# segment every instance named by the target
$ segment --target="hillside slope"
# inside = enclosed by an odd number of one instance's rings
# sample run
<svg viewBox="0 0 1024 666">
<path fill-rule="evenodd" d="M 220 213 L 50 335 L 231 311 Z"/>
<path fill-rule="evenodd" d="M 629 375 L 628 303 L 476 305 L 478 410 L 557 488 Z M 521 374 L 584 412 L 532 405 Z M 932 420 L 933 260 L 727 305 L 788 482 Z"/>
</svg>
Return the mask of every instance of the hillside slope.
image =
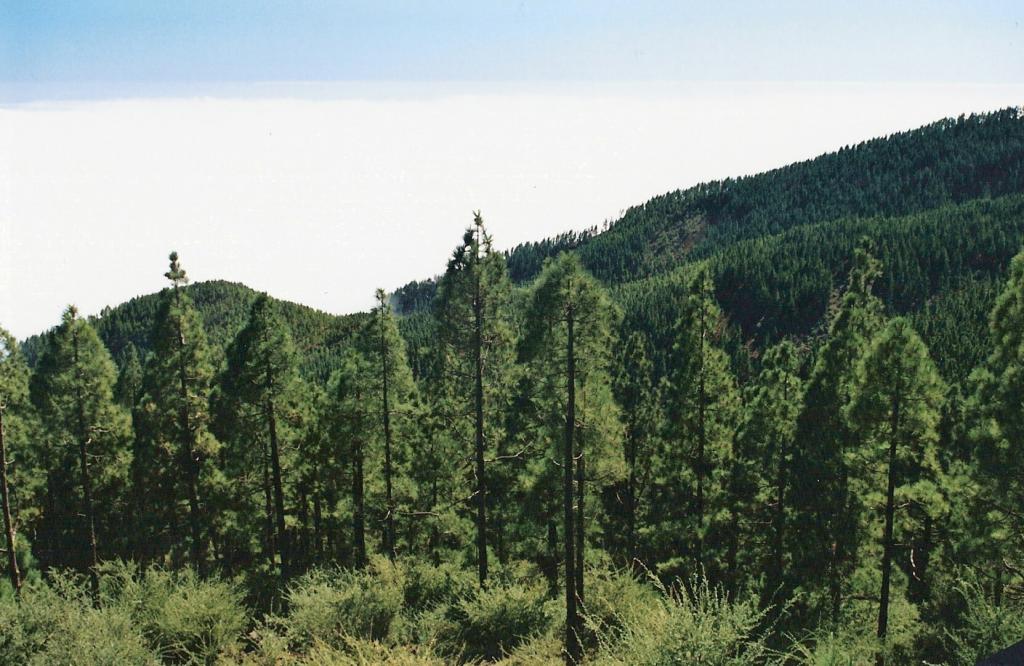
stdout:
<svg viewBox="0 0 1024 666">
<path fill-rule="evenodd" d="M 607 283 L 619 283 L 673 269 L 682 261 L 705 257 L 735 242 L 774 234 L 795 227 L 848 217 L 898 216 L 977 198 L 995 197 L 1024 191 L 1024 112 L 1018 107 L 990 113 L 944 119 L 921 128 L 871 140 L 811 159 L 748 177 L 705 183 L 659 196 L 629 210 L 606 231 L 569 234 L 516 247 L 507 256 L 514 281 L 530 280 L 538 271 L 545 257 L 573 248 L 596 277 Z"/>
<path fill-rule="evenodd" d="M 362 315 L 332 315 L 300 304 L 274 299 L 292 331 L 301 360 L 300 369 L 304 376 L 319 381 L 325 380 L 334 368 L 336 355 L 358 326 Z M 211 348 L 219 355 L 246 321 L 250 307 L 258 292 L 244 285 L 220 280 L 193 283 L 186 288 L 203 320 Z M 157 293 L 137 297 L 114 307 L 105 308 L 93 322 L 112 355 L 119 361 L 129 343 L 135 345 L 142 354 L 150 349 L 149 339 L 161 296 Z M 42 345 L 44 333 L 24 340 L 23 349 L 30 364 L 34 364 Z"/>
</svg>

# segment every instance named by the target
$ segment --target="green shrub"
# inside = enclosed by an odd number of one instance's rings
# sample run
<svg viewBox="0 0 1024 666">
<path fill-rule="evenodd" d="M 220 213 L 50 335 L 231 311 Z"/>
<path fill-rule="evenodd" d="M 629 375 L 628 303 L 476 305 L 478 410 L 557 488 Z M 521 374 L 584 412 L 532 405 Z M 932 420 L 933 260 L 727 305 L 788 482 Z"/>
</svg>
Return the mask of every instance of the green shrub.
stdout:
<svg viewBox="0 0 1024 666">
<path fill-rule="evenodd" d="M 334 648 L 321 643 L 315 644 L 302 663 L 309 666 L 442 666 L 445 662 L 431 653 L 429 649 L 421 646 L 413 647 L 404 646 L 396 647 L 362 639 L 346 638 L 343 649 Z"/>
<path fill-rule="evenodd" d="M 148 648 L 131 612 L 126 608 L 115 605 L 93 606 L 84 581 L 79 577 L 59 573 L 53 575 L 49 584 L 34 583 L 23 588 L 20 600 L 6 599 L 0 605 L 0 664 L 63 665 L 86 664 L 100 666 L 111 665 L 150 665 L 159 663 L 156 654 Z"/>
<path fill-rule="evenodd" d="M 92 666 L 111 666 L 152 665 L 160 663 L 157 657 L 148 647 L 134 622 L 134 617 L 124 608 L 90 608 L 78 608 L 75 616 L 66 618 L 55 626 L 53 634 L 48 639 L 44 650 L 27 663 L 35 665 L 63 665 L 88 664 Z"/>
<path fill-rule="evenodd" d="M 168 663 L 195 664 L 212 664 L 218 656 L 229 653 L 236 649 L 248 622 L 247 612 L 242 603 L 242 594 L 235 585 L 216 579 L 201 579 L 190 570 L 171 572 L 153 567 L 140 574 L 130 564 L 106 563 L 102 569 L 101 594 L 104 605 L 124 608 L 132 617 L 152 648 Z"/>
<path fill-rule="evenodd" d="M 549 631 L 525 642 L 508 653 L 506 657 L 500 661 L 501 666 L 561 666 L 564 662 L 563 648 L 564 644 L 564 636 L 561 632 Z"/>
<path fill-rule="evenodd" d="M 464 596 L 445 610 L 438 641 L 449 654 L 461 656 L 462 660 L 495 660 L 532 638 L 543 633 L 551 628 L 553 611 L 545 596 L 544 586 L 527 586 L 519 584 L 489 587 Z"/>
<path fill-rule="evenodd" d="M 651 666 L 695 664 L 722 665 L 763 664 L 770 654 L 764 640 L 764 614 L 751 594 L 731 602 L 723 591 L 713 587 L 702 577 L 694 577 L 688 587 L 677 585 L 664 589 L 658 604 L 653 604 L 642 616 L 620 621 L 614 631 L 610 632 L 597 628 L 599 649 L 595 663 L 624 664 Z"/>
<path fill-rule="evenodd" d="M 443 563 L 437 566 L 421 561 L 411 560 L 404 564 L 405 568 L 404 602 L 407 610 L 420 611 L 428 610 L 440 603 L 445 603 L 461 597 L 473 590 L 476 585 L 476 579 L 471 572 L 452 563 Z"/>
<path fill-rule="evenodd" d="M 954 631 L 947 630 L 949 650 L 954 664 L 975 664 L 982 658 L 1006 648 L 1024 638 L 1024 607 L 1012 602 L 997 606 L 987 594 L 981 584 L 970 578 L 960 583 L 956 588 L 966 604 L 961 619 L 961 627 Z"/>
<path fill-rule="evenodd" d="M 288 598 L 290 613 L 281 621 L 286 625 L 288 635 L 296 646 L 307 647 L 319 641 L 336 648 L 342 647 L 348 637 L 380 641 L 388 637 L 392 624 L 402 609 L 404 577 L 398 567 L 381 558 L 373 561 L 370 568 L 364 572 L 340 570 L 315 570 L 302 577 L 289 589 Z"/>
<path fill-rule="evenodd" d="M 873 634 L 848 630 L 838 632 L 820 631 L 815 633 L 806 640 L 793 646 L 787 662 L 806 666 L 857 666 L 874 663 L 879 644 Z"/>
<path fill-rule="evenodd" d="M 643 621 L 652 610 L 656 611 L 660 601 L 658 589 L 648 581 L 638 579 L 628 571 L 608 570 L 590 570 L 587 577 L 585 602 L 582 612 L 585 624 L 585 642 L 588 647 L 595 647 L 600 637 L 606 640 L 615 640 L 625 627 L 636 626 Z"/>
</svg>

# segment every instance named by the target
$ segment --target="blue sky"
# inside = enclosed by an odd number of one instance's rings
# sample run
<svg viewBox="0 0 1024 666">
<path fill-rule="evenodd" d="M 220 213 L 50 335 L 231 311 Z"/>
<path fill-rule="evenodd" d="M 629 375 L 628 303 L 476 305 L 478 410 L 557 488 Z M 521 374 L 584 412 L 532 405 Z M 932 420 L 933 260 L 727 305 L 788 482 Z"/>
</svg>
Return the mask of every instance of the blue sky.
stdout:
<svg viewBox="0 0 1024 666">
<path fill-rule="evenodd" d="M 35 95 L 60 92 L 79 83 L 108 84 L 91 89 L 131 94 L 133 84 L 150 91 L 193 83 L 277 81 L 697 81 L 1021 82 L 1024 78 L 1023 3 L 1006 1 L 946 2 L 702 2 L 428 2 L 349 2 L 194 0 L 168 2 L 7 0 L 0 8 L 0 81 L 35 84 Z"/>
</svg>

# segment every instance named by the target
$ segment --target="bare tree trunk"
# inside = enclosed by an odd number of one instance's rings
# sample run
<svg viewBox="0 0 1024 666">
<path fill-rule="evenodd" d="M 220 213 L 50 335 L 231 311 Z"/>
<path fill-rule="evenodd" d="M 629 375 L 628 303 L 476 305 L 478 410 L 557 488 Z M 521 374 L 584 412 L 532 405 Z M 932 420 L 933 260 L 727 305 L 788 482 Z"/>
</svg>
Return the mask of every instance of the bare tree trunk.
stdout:
<svg viewBox="0 0 1024 666">
<path fill-rule="evenodd" d="M 7 457 L 3 419 L 4 413 L 4 405 L 0 402 L 0 499 L 2 499 L 2 506 L 8 558 L 8 573 L 15 593 L 20 595 L 21 579 L 16 554 L 15 530 L 13 524 L 8 484 Z"/>
</svg>

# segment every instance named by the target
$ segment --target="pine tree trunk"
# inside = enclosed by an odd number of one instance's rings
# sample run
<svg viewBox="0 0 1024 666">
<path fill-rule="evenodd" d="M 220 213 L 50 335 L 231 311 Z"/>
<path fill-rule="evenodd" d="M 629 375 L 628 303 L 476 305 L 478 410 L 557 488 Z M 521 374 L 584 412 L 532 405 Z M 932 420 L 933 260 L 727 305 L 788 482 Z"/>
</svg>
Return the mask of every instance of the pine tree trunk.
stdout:
<svg viewBox="0 0 1024 666">
<path fill-rule="evenodd" d="M 313 547 L 314 555 L 318 558 L 323 554 L 323 530 L 322 507 L 322 485 L 319 481 L 319 466 L 315 471 L 316 480 L 315 489 L 313 496 Z"/>
<path fill-rule="evenodd" d="M 2 507 L 8 559 L 8 572 L 15 594 L 20 594 L 21 580 L 16 554 L 15 532 L 12 517 L 8 483 L 7 458 L 3 417 L 5 411 L 2 404 L 0 404 L 0 499 L 2 499 Z"/>
<path fill-rule="evenodd" d="M 98 601 L 99 589 L 98 566 L 98 552 L 90 473 L 88 468 L 87 453 L 87 441 L 83 438 L 79 443 L 80 466 L 81 470 L 85 518 L 87 523 L 89 545 L 90 563 L 89 573 L 94 599 Z"/>
<path fill-rule="evenodd" d="M 385 439 L 385 467 L 384 471 L 386 498 L 386 520 L 385 549 L 390 560 L 394 560 L 396 556 L 396 544 L 394 514 L 395 508 L 393 500 L 392 473 L 392 438 L 390 420 L 388 351 L 385 336 L 384 319 L 384 305 L 382 301 L 380 317 L 380 347 L 382 366 L 382 396 L 383 424 Z"/>
<path fill-rule="evenodd" d="M 274 533 L 274 524 L 273 493 L 272 489 L 268 447 L 264 443 L 262 454 L 264 505 L 266 519 L 264 524 L 265 536 L 266 553 L 269 564 L 273 567 L 276 563 L 276 539 Z"/>
<path fill-rule="evenodd" d="M 189 520 L 191 536 L 191 555 L 193 564 L 201 575 L 205 572 L 205 565 L 204 546 L 201 531 L 198 481 L 199 463 L 195 449 L 195 435 L 191 426 L 191 418 L 188 401 L 187 373 L 184 361 L 184 341 L 179 329 L 180 361 L 179 367 L 181 408 L 179 418 L 185 446 L 185 470 L 188 484 Z"/>
<path fill-rule="evenodd" d="M 584 515 L 585 493 L 585 456 L 581 444 L 576 456 L 576 490 L 577 494 L 576 527 L 576 595 L 581 608 L 585 603 L 584 589 L 585 521 Z"/>
<path fill-rule="evenodd" d="M 889 450 L 888 469 L 888 475 L 883 542 L 882 573 L 877 634 L 878 638 L 885 638 L 887 631 L 890 590 L 890 582 L 893 547 L 894 500 L 896 482 L 896 460 L 898 431 L 900 420 L 900 401 L 897 393 L 893 406 L 891 425 L 891 438 Z"/>
<path fill-rule="evenodd" d="M 295 547 L 292 550 L 292 559 L 299 566 L 304 562 L 309 562 L 310 546 L 310 520 L 308 483 L 304 482 L 299 486 L 299 499 L 297 516 L 299 525 L 297 532 Z"/>
<path fill-rule="evenodd" d="M 567 397 L 563 465 L 563 495 L 565 559 L 566 630 L 565 641 L 566 663 L 572 665 L 579 663 L 582 655 L 582 647 L 580 641 L 577 605 L 574 541 L 575 541 L 574 518 L 574 486 L 573 482 L 575 425 L 575 371 L 573 310 L 570 305 L 567 322 L 567 359 L 566 363 Z"/>
<path fill-rule="evenodd" d="M 83 507 L 89 545 L 90 563 L 89 572 L 94 603 L 98 603 L 99 595 L 98 553 L 91 479 L 88 466 L 87 449 L 89 441 L 88 430 L 86 422 L 84 399 L 82 395 L 78 335 L 76 330 L 73 338 L 74 348 L 74 361 L 76 377 L 76 402 L 80 467 L 83 496 Z"/>
<path fill-rule="evenodd" d="M 479 274 L 477 271 L 474 301 L 474 328 L 475 386 L 474 396 L 475 412 L 475 456 L 476 468 L 478 577 L 480 586 L 485 588 L 488 572 L 487 537 L 486 533 L 487 525 L 486 513 L 487 491 L 485 472 L 483 393 L 483 363 L 482 359 L 483 309 Z"/>
<path fill-rule="evenodd" d="M 284 509 L 284 500 L 276 417 L 274 400 L 268 400 L 266 407 L 267 422 L 270 442 L 271 468 L 274 499 L 274 508 L 278 545 L 280 553 L 282 578 L 287 578 L 290 559 L 290 549 L 287 540 Z"/>
</svg>

